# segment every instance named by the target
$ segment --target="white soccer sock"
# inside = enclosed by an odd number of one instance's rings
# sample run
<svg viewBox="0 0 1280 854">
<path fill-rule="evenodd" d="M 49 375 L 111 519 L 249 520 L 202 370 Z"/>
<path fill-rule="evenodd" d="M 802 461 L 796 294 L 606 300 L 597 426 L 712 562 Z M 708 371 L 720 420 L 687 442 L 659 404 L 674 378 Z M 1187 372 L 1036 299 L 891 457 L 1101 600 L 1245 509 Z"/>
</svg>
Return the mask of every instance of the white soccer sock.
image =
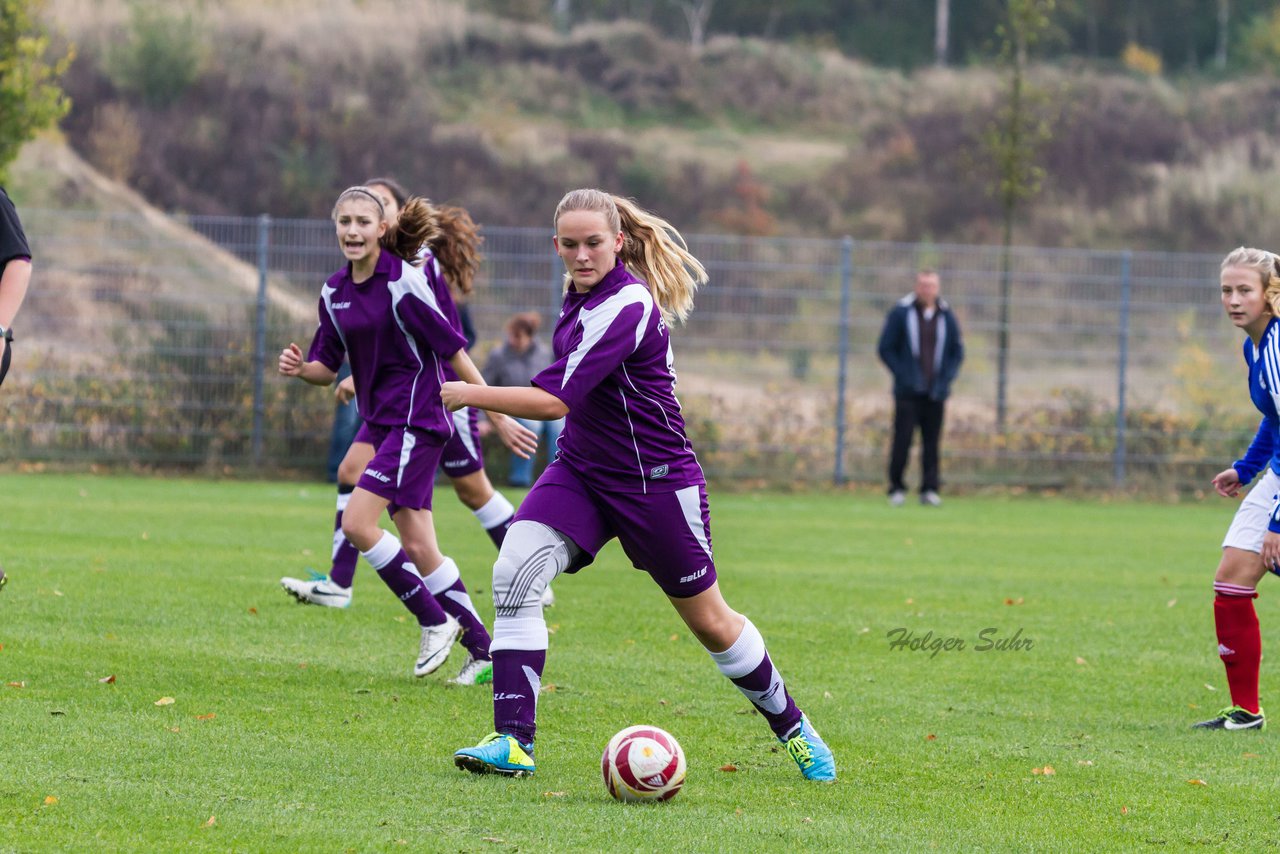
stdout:
<svg viewBox="0 0 1280 854">
<path fill-rule="evenodd" d="M 738 638 L 728 649 L 721 652 L 707 651 L 722 674 L 731 679 L 739 678 L 748 674 L 760 665 L 766 654 L 766 648 L 762 635 L 748 617 L 745 622 Z"/>
<path fill-rule="evenodd" d="M 361 554 L 377 571 L 386 568 L 401 550 L 401 543 L 394 535 L 384 530 L 381 537 L 375 545 L 367 551 L 362 551 Z"/>
<path fill-rule="evenodd" d="M 478 509 L 473 511 L 474 516 L 486 531 L 504 523 L 514 515 L 515 509 L 508 499 L 496 490 L 490 500 Z"/>
<path fill-rule="evenodd" d="M 460 580 L 460 572 L 455 562 L 450 558 L 446 556 L 441 564 L 423 578 L 428 590 L 433 596 L 437 596 L 445 592 L 456 582 Z"/>
<path fill-rule="evenodd" d="M 708 651 L 721 673 L 731 680 L 743 695 L 766 715 L 780 715 L 787 709 L 787 695 L 784 683 L 776 668 L 771 666 L 769 674 L 761 674 L 762 679 L 749 680 L 750 684 L 740 681 L 758 668 L 767 657 L 767 651 L 762 637 L 757 628 L 747 619 L 738 638 L 730 648 L 720 653 Z"/>
<path fill-rule="evenodd" d="M 491 653 L 506 650 L 547 650 L 549 645 L 549 636 L 545 620 L 540 617 L 510 617 L 496 616 L 494 623 L 494 630 L 490 648 Z"/>
</svg>

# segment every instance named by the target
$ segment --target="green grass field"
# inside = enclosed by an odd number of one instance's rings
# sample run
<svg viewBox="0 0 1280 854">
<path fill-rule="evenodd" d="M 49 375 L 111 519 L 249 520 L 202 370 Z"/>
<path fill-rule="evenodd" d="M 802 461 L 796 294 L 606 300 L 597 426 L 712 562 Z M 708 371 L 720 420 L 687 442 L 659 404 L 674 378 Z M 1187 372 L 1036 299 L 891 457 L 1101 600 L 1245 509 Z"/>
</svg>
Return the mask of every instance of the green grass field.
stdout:
<svg viewBox="0 0 1280 854">
<path fill-rule="evenodd" d="M 326 569 L 333 493 L 326 485 L 38 474 L 1 477 L 0 560 L 11 579 L 0 600 L 0 851 L 175 850 L 683 851 L 904 849 L 969 850 L 1219 846 L 1246 850 L 1279 844 L 1275 733 L 1193 733 L 1188 725 L 1229 703 L 1214 640 L 1210 580 L 1232 505 L 1218 498 L 1179 504 L 1016 497 L 951 497 L 942 509 L 888 508 L 880 495 L 712 494 L 716 557 L 726 598 L 760 627 L 792 693 L 836 752 L 841 781 L 833 785 L 806 784 L 764 724 L 691 639 L 656 588 L 611 545 L 592 569 L 557 582 L 535 778 L 520 781 L 463 774 L 450 756 L 491 729 L 489 691 L 446 686 L 463 653 L 430 678 L 412 679 L 417 628 L 365 564 L 349 611 L 299 606 L 278 588 L 279 576 Z M 599 753 L 613 732 L 634 722 L 661 725 L 682 741 L 690 763 L 686 788 L 668 804 L 635 806 L 610 801 L 599 779 Z M 446 488 L 438 495 L 437 526 L 488 622 L 491 544 Z M 910 651 L 890 646 L 894 629 L 964 641 L 964 649 Z M 1258 605 L 1265 639 L 1276 638 L 1277 598 L 1266 582 Z M 978 649 L 984 637 L 1019 641 L 1020 649 Z M 1263 672 L 1264 702 L 1280 674 Z"/>
</svg>

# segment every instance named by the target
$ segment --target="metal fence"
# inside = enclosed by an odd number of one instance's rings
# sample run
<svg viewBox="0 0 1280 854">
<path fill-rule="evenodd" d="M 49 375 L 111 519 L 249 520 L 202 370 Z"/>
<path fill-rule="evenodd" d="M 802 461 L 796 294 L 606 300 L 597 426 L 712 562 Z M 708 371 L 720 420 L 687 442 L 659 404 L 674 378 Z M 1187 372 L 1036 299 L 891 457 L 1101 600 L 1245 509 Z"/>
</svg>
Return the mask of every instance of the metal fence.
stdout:
<svg viewBox="0 0 1280 854">
<path fill-rule="evenodd" d="M 673 331 L 681 401 L 703 466 L 716 482 L 804 487 L 841 482 L 883 483 L 891 413 L 888 375 L 876 357 L 876 341 L 887 308 L 911 289 L 918 266 L 936 267 L 965 334 L 966 360 L 949 402 L 942 475 L 951 486 L 995 483 L 1039 487 L 1195 488 L 1241 452 L 1258 420 L 1247 398 L 1238 333 L 1224 318 L 1216 296 L 1219 256 L 1023 248 L 1002 259 L 999 247 L 691 235 L 689 245 L 711 274 L 689 322 Z M 333 400 L 321 390 L 275 376 L 276 353 L 292 339 L 305 347 L 314 328 L 319 285 L 341 262 L 329 221 L 222 217 L 171 219 L 153 213 L 28 210 L 22 216 L 37 260 L 32 287 L 19 319 L 13 371 L 0 396 L 0 457 L 12 463 L 131 464 L 212 469 L 323 468 Z M 481 365 L 512 311 L 540 310 L 550 331 L 560 297 L 560 270 L 547 229 L 486 228 L 484 267 L 470 307 L 482 340 L 473 356 Z M 1011 288 L 1005 430 L 996 430 L 997 352 L 1002 269 Z"/>
</svg>

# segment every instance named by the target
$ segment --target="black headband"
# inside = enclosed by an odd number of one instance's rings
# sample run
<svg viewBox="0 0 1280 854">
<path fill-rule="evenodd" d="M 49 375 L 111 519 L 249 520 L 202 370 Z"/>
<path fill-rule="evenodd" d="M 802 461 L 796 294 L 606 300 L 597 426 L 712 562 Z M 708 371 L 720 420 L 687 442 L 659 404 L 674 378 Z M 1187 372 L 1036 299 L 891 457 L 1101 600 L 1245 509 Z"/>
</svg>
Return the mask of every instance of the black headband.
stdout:
<svg viewBox="0 0 1280 854">
<path fill-rule="evenodd" d="M 343 191 L 339 198 L 340 201 L 350 195 L 353 195 L 358 193 L 366 195 L 375 201 L 378 206 L 380 211 L 385 215 L 385 208 L 381 199 L 371 190 L 364 186 L 354 186 Z"/>
</svg>

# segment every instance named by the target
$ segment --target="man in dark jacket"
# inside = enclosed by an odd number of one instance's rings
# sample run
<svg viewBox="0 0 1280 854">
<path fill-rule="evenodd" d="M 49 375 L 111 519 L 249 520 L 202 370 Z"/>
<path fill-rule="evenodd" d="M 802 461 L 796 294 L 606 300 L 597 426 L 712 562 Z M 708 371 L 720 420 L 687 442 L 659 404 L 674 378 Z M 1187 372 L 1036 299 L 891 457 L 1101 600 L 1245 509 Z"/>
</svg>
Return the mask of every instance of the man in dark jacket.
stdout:
<svg viewBox="0 0 1280 854">
<path fill-rule="evenodd" d="M 904 503 L 906 490 L 903 478 L 914 432 L 919 427 L 922 441 L 921 504 L 939 507 L 939 448 L 944 419 L 946 399 L 963 360 L 963 345 L 959 326 L 949 305 L 939 297 L 940 281 L 937 271 L 924 269 L 918 272 L 914 291 L 895 304 L 887 315 L 878 344 L 879 357 L 892 373 L 895 406 L 893 438 L 888 470 L 890 503 L 896 507 Z"/>
</svg>

